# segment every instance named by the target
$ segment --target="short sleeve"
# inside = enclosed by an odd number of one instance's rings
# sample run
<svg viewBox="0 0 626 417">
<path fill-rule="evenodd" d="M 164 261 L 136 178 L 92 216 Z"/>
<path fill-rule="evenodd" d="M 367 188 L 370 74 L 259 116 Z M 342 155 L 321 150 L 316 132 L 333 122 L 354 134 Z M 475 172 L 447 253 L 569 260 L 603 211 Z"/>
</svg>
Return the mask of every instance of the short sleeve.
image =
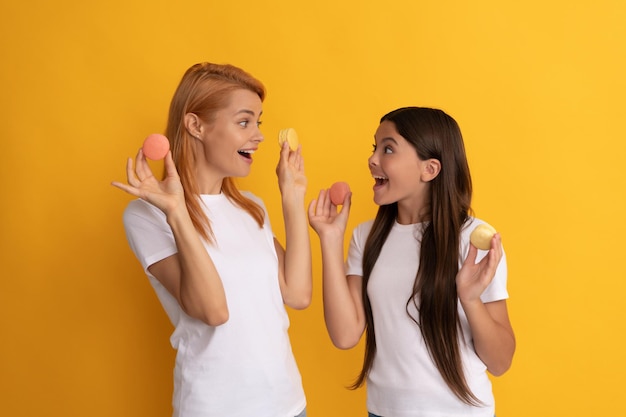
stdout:
<svg viewBox="0 0 626 417">
<path fill-rule="evenodd" d="M 363 252 L 367 238 L 372 227 L 373 221 L 368 221 L 357 226 L 353 231 L 346 262 L 346 275 L 363 276 Z"/>
<path fill-rule="evenodd" d="M 143 200 L 138 199 L 131 201 L 125 210 L 123 216 L 124 227 L 129 245 L 146 273 L 149 266 L 165 258 L 177 253 L 177 247 L 171 229 L 167 223 L 164 213 L 154 206 Z"/>
<path fill-rule="evenodd" d="M 507 285 L 508 271 L 506 254 L 503 249 L 503 255 L 497 267 L 493 280 L 485 290 L 481 296 L 481 301 L 485 303 L 497 301 L 510 298 L 507 289 Z M 473 218 L 462 231 L 461 236 L 461 249 L 462 259 L 460 260 L 459 267 L 467 255 L 469 250 L 469 235 L 478 224 L 485 223 L 482 220 Z M 478 262 L 487 255 L 488 251 L 478 250 L 477 261 Z"/>
</svg>

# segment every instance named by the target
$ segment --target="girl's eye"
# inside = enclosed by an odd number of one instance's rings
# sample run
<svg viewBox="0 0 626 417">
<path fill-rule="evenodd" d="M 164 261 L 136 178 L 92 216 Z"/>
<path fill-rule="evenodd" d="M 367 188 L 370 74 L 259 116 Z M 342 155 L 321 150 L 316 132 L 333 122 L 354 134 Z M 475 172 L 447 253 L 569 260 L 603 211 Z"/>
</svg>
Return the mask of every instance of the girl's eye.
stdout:
<svg viewBox="0 0 626 417">
<path fill-rule="evenodd" d="M 374 144 L 371 146 L 373 147 L 372 152 L 373 153 L 376 151 L 377 147 L 377 146 L 378 145 Z"/>
<path fill-rule="evenodd" d="M 262 124 L 264 122 L 261 121 L 257 121 L 256 126 L 257 124 L 258 129 Z"/>
<path fill-rule="evenodd" d="M 384 149 L 384 153 L 386 154 L 390 154 L 394 152 L 393 151 L 391 147 L 390 146 L 386 146 Z"/>
</svg>

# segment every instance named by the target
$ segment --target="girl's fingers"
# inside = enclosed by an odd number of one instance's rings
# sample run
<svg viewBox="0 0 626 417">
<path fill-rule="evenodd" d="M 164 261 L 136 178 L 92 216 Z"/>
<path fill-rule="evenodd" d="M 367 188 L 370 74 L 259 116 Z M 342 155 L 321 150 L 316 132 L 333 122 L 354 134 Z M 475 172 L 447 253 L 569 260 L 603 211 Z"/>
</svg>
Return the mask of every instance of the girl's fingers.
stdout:
<svg viewBox="0 0 626 417">
<path fill-rule="evenodd" d="M 330 217 L 331 211 L 331 203 L 328 197 L 328 190 L 322 189 L 319 193 L 318 197 L 316 201 L 315 210 L 315 216 L 322 216 L 327 218 Z"/>
<path fill-rule="evenodd" d="M 316 213 L 317 199 L 313 199 L 309 204 L 308 209 L 308 213 L 309 219 L 311 219 L 316 216 Z"/>
<path fill-rule="evenodd" d="M 492 246 L 490 250 L 489 257 L 488 268 L 490 273 L 494 275 L 498 265 L 502 257 L 502 251 L 501 240 L 499 234 L 496 234 L 492 240 Z"/>
<path fill-rule="evenodd" d="M 349 191 L 344 199 L 344 203 L 339 214 L 340 216 L 345 217 L 347 218 L 349 214 L 351 205 L 351 199 L 352 193 L 353 192 Z"/>
<path fill-rule="evenodd" d="M 469 244 L 469 250 L 466 258 L 465 263 L 469 263 L 467 264 L 472 265 L 476 263 L 476 261 L 478 250 L 473 244 Z"/>
<path fill-rule="evenodd" d="M 330 216 L 332 212 L 333 208 L 333 205 L 331 200 L 330 197 L 329 189 L 325 189 L 324 192 L 324 212 L 326 216 Z"/>
<path fill-rule="evenodd" d="M 326 197 L 326 190 L 322 189 L 319 193 L 317 201 L 316 214 L 321 216 L 324 212 L 325 203 Z"/>
</svg>

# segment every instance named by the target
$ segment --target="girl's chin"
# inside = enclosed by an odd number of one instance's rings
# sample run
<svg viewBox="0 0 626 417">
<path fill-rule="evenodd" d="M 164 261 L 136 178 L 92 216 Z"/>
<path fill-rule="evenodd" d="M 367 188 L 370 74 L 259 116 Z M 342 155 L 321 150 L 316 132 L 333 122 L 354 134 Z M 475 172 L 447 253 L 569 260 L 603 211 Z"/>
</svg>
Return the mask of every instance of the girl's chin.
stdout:
<svg viewBox="0 0 626 417">
<path fill-rule="evenodd" d="M 374 196 L 373 200 L 376 205 L 381 206 L 388 205 L 394 203 L 394 201 L 388 201 L 387 199 L 374 195 Z"/>
</svg>

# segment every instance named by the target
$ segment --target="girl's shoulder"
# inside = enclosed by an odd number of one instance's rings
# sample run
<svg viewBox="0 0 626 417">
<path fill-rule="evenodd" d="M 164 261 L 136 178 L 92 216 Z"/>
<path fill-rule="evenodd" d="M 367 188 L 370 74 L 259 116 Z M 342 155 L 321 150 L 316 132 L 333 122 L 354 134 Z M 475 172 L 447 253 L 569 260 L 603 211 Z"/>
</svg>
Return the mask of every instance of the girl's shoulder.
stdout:
<svg viewBox="0 0 626 417">
<path fill-rule="evenodd" d="M 364 245 L 367 238 L 373 226 L 374 220 L 372 219 L 359 224 L 353 229 L 352 234 L 352 239 L 354 242 L 358 242 L 362 245 Z"/>
<path fill-rule="evenodd" d="M 469 216 L 465 223 L 463 225 L 461 229 L 461 233 L 469 235 L 478 225 L 483 224 L 489 224 L 488 222 L 482 219 L 476 217 L 470 216 Z"/>
<path fill-rule="evenodd" d="M 354 230 L 354 233 L 363 233 L 367 235 L 371 229 L 373 225 L 374 221 L 374 219 L 370 219 L 370 220 L 365 221 L 357 225 Z"/>
</svg>

